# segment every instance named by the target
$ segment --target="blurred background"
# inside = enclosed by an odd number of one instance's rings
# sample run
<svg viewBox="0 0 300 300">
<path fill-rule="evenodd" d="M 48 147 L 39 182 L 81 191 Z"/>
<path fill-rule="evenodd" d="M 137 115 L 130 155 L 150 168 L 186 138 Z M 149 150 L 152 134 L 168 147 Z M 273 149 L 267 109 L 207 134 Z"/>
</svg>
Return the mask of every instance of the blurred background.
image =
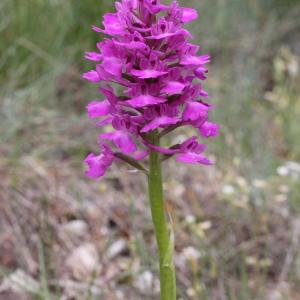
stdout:
<svg viewBox="0 0 300 300">
<path fill-rule="evenodd" d="M 83 60 L 83 51 L 94 49 L 99 36 L 89 28 L 94 24 L 101 24 L 101 14 L 113 10 L 113 0 L 0 0 L 0 219 L 0 300 L 56 299 L 77 300 L 158 299 L 158 285 L 156 251 L 146 192 L 146 179 L 121 165 L 114 165 L 105 178 L 96 183 L 84 177 L 82 161 L 88 152 L 97 149 L 97 131 L 85 115 L 85 105 L 96 96 L 96 89 L 81 79 L 80 74 L 93 66 Z M 212 119 L 222 125 L 222 134 L 209 142 L 209 153 L 217 160 L 214 167 L 183 166 L 170 160 L 164 165 L 165 191 L 169 212 L 173 215 L 176 234 L 176 264 L 178 272 L 178 299 L 209 300 L 300 300 L 300 33 L 300 0 L 197 0 L 180 2 L 186 6 L 197 7 L 201 17 L 198 22 L 193 22 L 189 27 L 204 51 L 211 53 L 213 58 L 208 79 L 205 84 L 216 107 Z M 191 132 L 182 131 L 170 138 L 175 140 Z"/>
</svg>

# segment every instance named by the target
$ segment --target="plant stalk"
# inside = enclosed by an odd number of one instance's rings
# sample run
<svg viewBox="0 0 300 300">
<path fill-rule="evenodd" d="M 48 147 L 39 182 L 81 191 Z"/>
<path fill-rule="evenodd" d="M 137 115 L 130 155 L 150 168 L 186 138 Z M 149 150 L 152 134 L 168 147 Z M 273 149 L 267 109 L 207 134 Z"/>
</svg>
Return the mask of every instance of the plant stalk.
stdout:
<svg viewBox="0 0 300 300">
<path fill-rule="evenodd" d="M 159 256 L 160 278 L 160 286 L 161 300 L 176 300 L 176 282 L 174 262 L 174 245 L 173 238 L 170 234 L 168 227 L 168 223 L 165 211 L 163 196 L 162 177 L 160 154 L 155 151 L 151 151 L 150 156 L 150 167 L 148 179 L 149 197 L 152 217 L 158 248 Z M 159 146 L 159 137 L 158 132 L 153 132 L 151 136 L 151 141 L 153 145 Z"/>
</svg>

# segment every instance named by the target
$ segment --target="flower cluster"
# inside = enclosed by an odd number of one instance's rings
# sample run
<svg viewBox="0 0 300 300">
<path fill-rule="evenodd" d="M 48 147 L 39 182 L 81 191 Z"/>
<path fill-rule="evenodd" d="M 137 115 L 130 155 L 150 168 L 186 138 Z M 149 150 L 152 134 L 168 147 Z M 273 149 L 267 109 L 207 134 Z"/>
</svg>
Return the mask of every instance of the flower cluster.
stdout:
<svg viewBox="0 0 300 300">
<path fill-rule="evenodd" d="M 188 125 L 198 129 L 200 136 L 205 138 L 218 135 L 219 125 L 208 121 L 208 115 L 213 106 L 205 101 L 208 97 L 207 92 L 202 88 L 201 81 L 205 80 L 208 71 L 205 65 L 210 62 L 210 55 L 197 55 L 200 47 L 189 42 L 192 37 L 190 32 L 183 28 L 185 24 L 198 18 L 197 11 L 191 8 L 181 8 L 176 0 L 170 5 L 162 5 L 159 0 L 124 0 L 116 3 L 117 12 L 104 14 L 103 29 L 93 25 L 94 31 L 110 36 L 97 44 L 98 52 L 85 52 L 85 58 L 96 63 L 95 69 L 83 74 L 83 78 L 91 82 L 99 85 L 99 90 L 105 99 L 91 102 L 87 107 L 89 118 L 96 119 L 96 126 L 111 124 L 112 132 L 101 134 L 99 143 L 102 151 L 100 155 L 90 154 L 85 161 L 88 166 L 87 176 L 94 178 L 101 177 L 114 160 L 126 157 L 131 163 L 144 158 L 152 151 L 157 151 L 168 156 L 175 156 L 177 161 L 187 163 L 211 164 L 210 160 L 204 156 L 205 145 L 198 142 L 195 136 L 179 144 L 164 148 L 152 144 L 149 137 L 154 131 L 161 137 L 179 127 Z"/>
</svg>

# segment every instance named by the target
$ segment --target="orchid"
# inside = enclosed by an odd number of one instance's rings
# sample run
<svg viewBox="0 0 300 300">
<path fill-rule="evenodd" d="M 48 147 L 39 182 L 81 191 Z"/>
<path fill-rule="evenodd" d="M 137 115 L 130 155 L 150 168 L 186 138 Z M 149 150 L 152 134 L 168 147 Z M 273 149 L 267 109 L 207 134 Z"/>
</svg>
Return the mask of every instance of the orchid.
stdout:
<svg viewBox="0 0 300 300">
<path fill-rule="evenodd" d="M 100 134 L 99 141 L 101 151 L 99 155 L 91 153 L 84 161 L 87 165 L 86 175 L 95 179 L 103 176 L 113 162 L 121 160 L 146 173 L 149 179 L 149 192 L 151 208 L 160 255 L 161 289 L 162 299 L 176 299 L 174 261 L 165 262 L 172 242 L 164 211 L 161 181 L 161 164 L 165 157 L 175 157 L 177 162 L 193 164 L 211 165 L 212 161 L 205 156 L 206 146 L 194 136 L 176 145 L 160 146 L 162 138 L 179 127 L 192 126 L 203 139 L 218 135 L 220 126 L 209 121 L 209 111 L 215 107 L 207 102 L 208 94 L 203 88 L 201 82 L 206 79 L 207 69 L 206 64 L 210 62 L 210 56 L 206 54 L 198 55 L 200 47 L 191 43 L 192 34 L 182 26 L 197 19 L 199 15 L 195 9 L 182 7 L 175 1 L 169 5 L 162 5 L 159 0 L 123 0 L 116 3 L 116 12 L 104 14 L 103 26 L 92 26 L 93 30 L 106 36 L 102 42 L 97 43 L 97 52 L 85 52 L 85 58 L 97 64 L 93 69 L 83 74 L 83 78 L 99 86 L 100 93 L 104 96 L 104 100 L 93 100 L 87 107 L 88 117 L 96 121 L 97 126 L 111 125 L 112 131 Z M 143 162 L 149 156 L 149 171 Z M 164 263 L 170 267 L 164 268 Z"/>
</svg>

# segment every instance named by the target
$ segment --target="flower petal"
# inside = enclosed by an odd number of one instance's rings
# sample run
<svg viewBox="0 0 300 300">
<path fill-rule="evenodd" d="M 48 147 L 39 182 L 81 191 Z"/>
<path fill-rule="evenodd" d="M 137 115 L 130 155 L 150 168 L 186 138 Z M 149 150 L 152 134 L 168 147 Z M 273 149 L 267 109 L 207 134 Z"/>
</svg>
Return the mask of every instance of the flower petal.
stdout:
<svg viewBox="0 0 300 300">
<path fill-rule="evenodd" d="M 157 78 L 164 75 L 168 73 L 168 72 L 163 71 L 159 71 L 150 69 L 140 70 L 133 69 L 129 72 L 133 75 L 138 77 L 139 78 L 144 79 L 153 78 Z"/>
<path fill-rule="evenodd" d="M 202 125 L 199 130 L 200 130 L 200 133 L 205 137 L 210 137 L 219 135 L 219 131 L 220 127 L 218 124 L 210 122 L 209 123 L 208 121 L 203 124 Z"/>
<path fill-rule="evenodd" d="M 124 47 L 130 50 L 134 50 L 138 49 L 140 50 L 144 50 L 148 49 L 148 47 L 145 43 L 141 42 L 134 42 L 136 41 L 128 42 L 124 42 L 114 41 L 114 44 L 119 46 Z"/>
<path fill-rule="evenodd" d="M 200 56 L 199 57 L 190 55 L 186 55 L 181 58 L 180 64 L 183 65 L 189 65 L 200 66 L 210 62 L 210 56 L 207 54 Z"/>
<path fill-rule="evenodd" d="M 104 69 L 102 65 L 98 64 L 97 66 L 96 64 L 96 70 L 98 74 L 101 79 L 102 80 L 107 81 L 111 79 L 113 75 L 109 73 Z"/>
<path fill-rule="evenodd" d="M 92 29 L 96 32 L 101 33 L 105 33 L 103 32 L 105 31 L 100 28 L 94 25 L 93 24 Z"/>
<path fill-rule="evenodd" d="M 102 163 L 101 162 L 101 155 L 97 156 L 93 153 L 90 153 L 86 158 L 84 161 L 84 163 L 86 163 L 88 167 L 88 169 L 85 173 L 88 177 L 96 179 L 104 175 L 105 171 L 105 169 Z"/>
<path fill-rule="evenodd" d="M 182 92 L 185 87 L 185 84 L 182 83 L 177 81 L 169 81 L 165 87 L 161 90 L 161 92 L 172 95 L 173 94 L 178 94 Z"/>
<path fill-rule="evenodd" d="M 82 79 L 83 78 L 91 82 L 96 83 L 101 81 L 101 77 L 99 75 L 97 71 L 94 70 L 90 70 L 92 71 L 87 72 L 82 75 Z"/>
<path fill-rule="evenodd" d="M 198 13 L 195 9 L 191 8 L 183 8 L 182 11 L 182 21 L 183 23 L 187 23 L 197 19 L 198 17 Z"/>
<path fill-rule="evenodd" d="M 103 24 L 105 28 L 105 33 L 112 35 L 121 35 L 125 34 L 125 30 L 123 25 L 120 21 L 118 14 L 114 13 L 108 13 L 104 15 L 103 18 L 104 19 Z"/>
<path fill-rule="evenodd" d="M 154 119 L 149 123 L 141 129 L 142 134 L 143 133 L 148 132 L 162 126 L 171 125 L 178 123 L 181 120 L 177 117 L 172 117 L 162 116 Z"/>
<path fill-rule="evenodd" d="M 209 72 L 208 71 L 208 69 L 202 66 L 201 66 L 197 68 L 194 73 L 195 73 L 195 74 L 199 79 L 204 80 L 206 79 L 205 73 Z"/>
<path fill-rule="evenodd" d="M 213 164 L 212 161 L 211 161 L 202 154 L 198 154 L 194 152 L 187 152 L 185 153 L 180 154 L 176 157 L 176 161 L 186 163 L 194 164 L 198 163 L 206 165 L 211 165 Z"/>
<path fill-rule="evenodd" d="M 192 36 L 190 32 L 184 29 L 180 29 L 182 30 L 177 30 L 174 32 L 170 32 L 162 33 L 157 35 L 153 35 L 146 37 L 146 39 L 159 40 L 166 38 L 172 37 L 178 35 L 182 35 L 187 36 L 191 38 L 192 38 Z"/>
<path fill-rule="evenodd" d="M 101 144 L 102 149 L 102 153 L 99 155 L 95 155 L 94 153 L 90 153 L 83 162 L 88 166 L 88 170 L 84 173 L 89 177 L 95 179 L 102 177 L 105 173 L 107 169 L 112 163 L 114 159 L 114 155 L 109 146 L 105 144 Z"/>
<path fill-rule="evenodd" d="M 148 156 L 150 152 L 149 150 L 145 150 L 141 151 L 137 151 L 139 152 L 133 154 L 132 157 L 137 160 L 141 160 Z"/>
<path fill-rule="evenodd" d="M 208 115 L 208 111 L 210 108 L 204 104 L 200 102 L 191 102 L 187 103 L 186 107 L 183 113 L 183 118 L 185 121 L 192 120 L 190 121 L 195 121 L 201 119 L 207 119 Z"/>
<path fill-rule="evenodd" d="M 89 118 L 91 118 L 91 119 L 107 115 L 109 113 L 111 104 L 106 100 L 103 101 L 94 101 L 88 104 L 87 106 L 87 110 Z"/>
<path fill-rule="evenodd" d="M 102 59 L 102 55 L 100 53 L 94 52 L 85 52 L 85 57 L 87 60 L 96 61 L 100 61 Z"/>
<path fill-rule="evenodd" d="M 164 98 L 160 98 L 149 95 L 142 95 L 138 96 L 126 101 L 125 102 L 129 104 L 133 107 L 143 107 L 145 106 L 159 104 L 167 101 L 168 100 Z"/>
<path fill-rule="evenodd" d="M 108 124 L 112 122 L 113 118 L 113 117 L 110 116 L 110 117 L 104 119 L 100 121 L 95 124 L 97 126 L 103 126 Z"/>
<path fill-rule="evenodd" d="M 110 133 L 101 134 L 100 137 L 102 139 L 106 139 L 114 142 L 114 143 L 122 152 L 127 153 L 131 153 L 136 151 L 137 149 L 136 145 L 135 144 L 129 134 L 124 130 L 120 130 Z"/>
<path fill-rule="evenodd" d="M 115 76 L 120 77 L 122 73 L 123 63 L 121 60 L 115 57 L 104 57 L 102 67 L 103 65 L 103 69 L 108 73 Z"/>
</svg>

